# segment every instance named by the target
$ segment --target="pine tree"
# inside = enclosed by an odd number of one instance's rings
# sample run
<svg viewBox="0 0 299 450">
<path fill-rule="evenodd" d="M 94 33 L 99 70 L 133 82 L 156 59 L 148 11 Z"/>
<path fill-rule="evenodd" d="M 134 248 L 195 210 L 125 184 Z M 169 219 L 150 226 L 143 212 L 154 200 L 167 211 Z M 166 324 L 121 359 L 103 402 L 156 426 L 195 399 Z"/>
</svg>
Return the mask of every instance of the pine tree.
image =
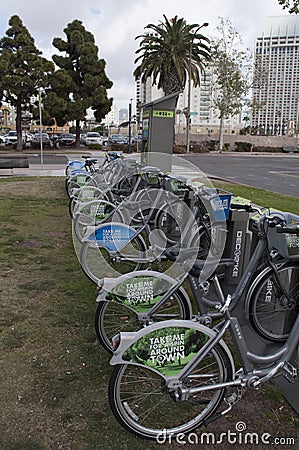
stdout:
<svg viewBox="0 0 299 450">
<path fill-rule="evenodd" d="M 74 120 L 76 124 L 76 144 L 78 147 L 80 140 L 80 121 L 86 120 L 87 109 L 91 108 L 97 121 L 100 121 L 110 111 L 112 103 L 112 98 L 108 99 L 106 90 L 111 88 L 113 83 L 107 77 L 105 71 L 105 61 L 98 58 L 98 48 L 95 44 L 94 36 L 90 32 L 86 30 L 81 21 L 75 20 L 68 24 L 64 31 L 66 35 L 66 40 L 59 38 L 53 38 L 53 46 L 65 55 L 53 55 L 53 61 L 59 69 L 51 76 L 51 88 L 47 93 L 44 103 L 45 108 L 50 117 L 55 117 L 58 124 L 62 125 L 68 121 Z"/>
<path fill-rule="evenodd" d="M 18 137 L 17 146 L 18 151 L 22 150 L 23 145 L 22 140 L 22 112 L 30 111 L 31 107 L 30 101 L 33 95 L 38 95 L 39 88 L 47 86 L 48 75 L 54 70 L 54 66 L 52 62 L 40 56 L 41 52 L 35 47 L 34 40 L 20 18 L 16 14 L 10 18 L 9 23 L 10 28 L 6 31 L 6 35 L 0 41 L 0 71 L 1 75 L 0 84 L 0 97 L 1 101 L 7 102 L 15 108 L 16 112 L 16 129 Z"/>
</svg>

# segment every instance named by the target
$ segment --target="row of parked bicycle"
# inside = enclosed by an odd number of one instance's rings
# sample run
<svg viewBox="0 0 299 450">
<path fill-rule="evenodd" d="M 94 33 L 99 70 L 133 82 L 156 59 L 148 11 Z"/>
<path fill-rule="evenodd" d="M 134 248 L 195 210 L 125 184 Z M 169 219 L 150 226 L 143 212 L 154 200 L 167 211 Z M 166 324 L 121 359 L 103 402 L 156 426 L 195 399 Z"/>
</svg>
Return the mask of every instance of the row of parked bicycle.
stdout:
<svg viewBox="0 0 299 450">
<path fill-rule="evenodd" d="M 165 173 L 155 167 L 150 167 L 116 153 L 107 152 L 101 165 L 95 158 L 86 157 L 69 163 L 66 169 L 66 189 L 70 200 L 69 209 L 72 219 L 74 248 L 84 273 L 97 287 L 97 309 L 95 315 L 95 331 L 100 344 L 112 355 L 111 363 L 114 367 L 109 384 L 109 400 L 113 414 L 122 426 L 140 436 L 155 439 L 186 433 L 225 415 L 241 397 L 242 388 L 256 388 L 282 374 L 290 383 L 297 379 L 299 334 L 299 217 L 290 213 L 261 208 L 213 187 L 207 179 L 195 187 L 185 179 Z M 232 339 L 224 343 L 228 330 Z"/>
</svg>

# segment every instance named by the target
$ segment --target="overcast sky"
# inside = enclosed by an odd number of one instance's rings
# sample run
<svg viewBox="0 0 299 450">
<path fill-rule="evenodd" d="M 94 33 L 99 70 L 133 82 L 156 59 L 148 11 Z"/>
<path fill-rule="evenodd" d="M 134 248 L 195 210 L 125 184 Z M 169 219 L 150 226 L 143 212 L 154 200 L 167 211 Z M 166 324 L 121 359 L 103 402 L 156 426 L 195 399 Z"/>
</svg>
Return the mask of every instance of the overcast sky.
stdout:
<svg viewBox="0 0 299 450">
<path fill-rule="evenodd" d="M 0 36 L 2 37 L 8 28 L 8 19 L 15 14 L 19 16 L 35 40 L 35 46 L 43 52 L 43 56 L 49 59 L 53 53 L 60 53 L 52 47 L 53 37 L 61 37 L 65 39 L 64 28 L 75 19 L 81 20 L 88 31 L 92 32 L 99 48 L 99 57 L 105 59 L 107 64 L 106 69 L 107 74 L 114 84 L 109 93 L 115 100 L 117 110 L 127 106 L 131 98 L 135 99 L 135 85 L 133 76 L 135 53 L 139 43 L 134 39 L 138 34 L 143 34 L 145 26 L 150 23 L 158 24 L 163 18 L 164 13 L 168 19 L 176 15 L 185 18 L 188 23 L 202 23 L 209 22 L 209 26 L 204 29 L 206 35 L 212 36 L 218 23 L 218 17 L 229 18 L 236 29 L 241 35 L 246 46 L 252 48 L 261 28 L 261 21 L 268 16 L 286 15 L 276 0 L 152 0 L 0 0 Z"/>
</svg>

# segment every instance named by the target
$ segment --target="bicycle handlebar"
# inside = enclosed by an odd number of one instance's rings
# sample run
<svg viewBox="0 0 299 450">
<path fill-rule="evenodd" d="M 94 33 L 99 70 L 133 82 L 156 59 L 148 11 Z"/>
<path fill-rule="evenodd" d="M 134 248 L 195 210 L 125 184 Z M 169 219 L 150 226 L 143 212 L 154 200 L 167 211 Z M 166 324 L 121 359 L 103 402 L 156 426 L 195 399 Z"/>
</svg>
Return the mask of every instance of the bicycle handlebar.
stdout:
<svg viewBox="0 0 299 450">
<path fill-rule="evenodd" d="M 276 232 L 279 233 L 283 233 L 299 235 L 299 224 L 295 226 L 289 227 L 291 226 L 283 226 L 280 224 L 278 225 L 276 225 Z"/>
</svg>

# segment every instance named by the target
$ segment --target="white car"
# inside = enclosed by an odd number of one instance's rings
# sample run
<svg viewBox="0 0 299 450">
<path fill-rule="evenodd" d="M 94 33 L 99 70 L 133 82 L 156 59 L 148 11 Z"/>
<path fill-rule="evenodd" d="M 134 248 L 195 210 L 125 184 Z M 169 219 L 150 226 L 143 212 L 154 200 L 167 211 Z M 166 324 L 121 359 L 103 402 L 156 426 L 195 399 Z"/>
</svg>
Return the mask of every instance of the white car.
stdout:
<svg viewBox="0 0 299 450">
<path fill-rule="evenodd" d="M 5 146 L 10 146 L 10 145 L 14 147 L 17 145 L 17 132 L 15 131 L 10 131 L 4 136 L 5 140 Z M 25 147 L 26 139 L 25 140 L 25 135 L 22 135 L 23 147 Z"/>
<path fill-rule="evenodd" d="M 102 136 L 97 132 L 87 132 L 87 133 L 84 139 L 84 144 L 87 146 L 91 144 L 97 144 L 102 145 Z"/>
</svg>

